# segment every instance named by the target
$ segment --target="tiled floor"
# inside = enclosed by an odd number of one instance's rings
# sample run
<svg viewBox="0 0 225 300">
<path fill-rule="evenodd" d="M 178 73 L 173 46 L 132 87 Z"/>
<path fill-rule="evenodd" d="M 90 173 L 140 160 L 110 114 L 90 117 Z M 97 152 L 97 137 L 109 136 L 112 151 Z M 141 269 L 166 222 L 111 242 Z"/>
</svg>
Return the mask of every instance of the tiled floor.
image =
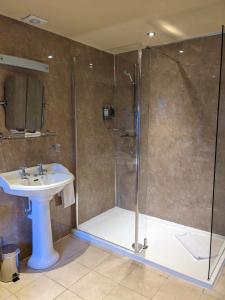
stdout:
<svg viewBox="0 0 225 300">
<path fill-rule="evenodd" d="M 61 258 L 57 265 L 53 268 L 44 272 L 36 272 L 26 268 L 24 262 L 22 266 L 21 279 L 15 283 L 0 283 L 0 300 L 49 300 L 53 299 L 60 300 L 115 300 L 119 299 L 130 300 L 146 300 L 150 299 L 155 300 L 225 300 L 225 269 L 213 290 L 206 290 L 177 279 L 159 271 L 146 266 L 141 265 L 125 257 L 119 256 L 112 253 L 88 244 L 71 236 L 67 236 L 55 244 L 56 249 L 60 252 Z"/>
</svg>

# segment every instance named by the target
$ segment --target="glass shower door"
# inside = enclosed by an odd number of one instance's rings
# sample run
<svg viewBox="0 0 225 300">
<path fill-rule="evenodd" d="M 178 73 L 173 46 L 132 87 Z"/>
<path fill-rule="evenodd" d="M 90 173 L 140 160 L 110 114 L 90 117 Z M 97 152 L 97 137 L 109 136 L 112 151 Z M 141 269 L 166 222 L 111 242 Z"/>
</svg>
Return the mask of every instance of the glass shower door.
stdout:
<svg viewBox="0 0 225 300">
<path fill-rule="evenodd" d="M 126 224 L 124 224 L 127 231 L 123 236 L 123 243 L 126 244 L 126 248 L 137 252 L 142 248 L 139 237 L 140 231 L 139 232 L 140 226 L 139 209 L 137 200 L 140 190 L 140 137 L 140 67 L 141 53 L 137 51 L 120 54 L 115 56 L 115 109 L 116 113 L 115 122 L 115 127 L 117 132 L 116 137 L 115 167 L 116 193 L 116 207 L 121 224 L 126 220 Z"/>
<path fill-rule="evenodd" d="M 142 51 L 133 51 L 113 56 L 103 52 L 78 56 L 74 61 L 75 95 L 76 113 L 75 117 L 76 129 L 76 170 L 77 228 L 81 231 L 92 235 L 114 244 L 133 251 L 138 252 L 142 249 L 146 235 L 146 220 L 140 212 L 144 210 L 146 198 L 145 191 L 147 182 L 145 177 L 147 165 L 146 161 L 147 137 L 142 134 L 146 133 L 146 106 L 141 104 L 141 84 L 142 78 L 141 69 Z M 104 107 L 112 107 L 114 114 L 108 118 L 104 118 Z M 141 122 L 141 114 L 145 115 L 145 123 Z"/>
<path fill-rule="evenodd" d="M 76 57 L 74 64 L 76 114 L 75 118 L 76 128 L 76 157 L 77 227 L 80 231 L 133 251 L 132 245 L 135 240 L 136 193 L 137 168 L 136 109 L 135 95 L 137 91 L 136 76 L 138 59 L 137 61 L 137 51 L 127 54 L 114 56 L 103 52 Z M 114 115 L 104 118 L 104 107 L 111 107 L 114 111 Z"/>
<path fill-rule="evenodd" d="M 215 151 L 214 180 L 213 185 L 212 215 L 211 226 L 210 258 L 209 267 L 209 272 L 208 277 L 210 279 L 214 271 L 218 265 L 222 263 L 220 259 L 224 252 L 225 248 L 225 39 L 224 26 L 222 27 L 221 42 L 220 71 L 219 82 L 217 116 L 216 138 Z"/>
<path fill-rule="evenodd" d="M 113 106 L 114 96 L 114 59 L 112 55 L 99 51 L 93 51 L 85 55 L 77 56 L 74 60 L 75 94 L 75 117 L 76 139 L 76 192 L 77 214 L 77 227 L 84 232 L 97 236 L 107 240 L 109 238 L 107 234 L 107 226 L 110 227 L 108 231 L 109 236 L 112 230 L 109 223 L 112 217 L 111 212 L 115 205 L 115 189 L 114 154 L 115 144 L 114 146 L 113 118 L 103 119 L 103 108 L 109 105 Z"/>
</svg>

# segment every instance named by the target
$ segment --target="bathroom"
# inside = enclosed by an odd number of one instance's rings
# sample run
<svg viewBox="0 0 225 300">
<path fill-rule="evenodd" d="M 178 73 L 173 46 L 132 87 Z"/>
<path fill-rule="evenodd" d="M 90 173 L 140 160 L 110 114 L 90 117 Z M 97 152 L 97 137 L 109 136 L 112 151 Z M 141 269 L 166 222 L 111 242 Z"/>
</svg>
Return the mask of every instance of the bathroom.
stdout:
<svg viewBox="0 0 225 300">
<path fill-rule="evenodd" d="M 69 28 L 57 27 L 50 8 L 44 13 L 42 2 L 31 7 L 23 0 L 24 7 L 15 6 L 15 1 L 3 1 L 0 7 L 0 66 L 0 178 L 12 171 L 33 173 L 47 170 L 56 164 L 66 169 L 74 185 L 74 198 L 68 206 L 63 203 L 61 190 L 56 192 L 48 199 L 50 224 L 43 226 L 43 231 L 51 229 L 48 238 L 54 242 L 54 249 L 59 255 L 53 264 L 46 259 L 46 267 L 31 266 L 27 261 L 36 247 L 45 249 L 47 242 L 41 246 L 41 231 L 34 231 L 34 199 L 7 193 L 5 186 L 0 184 L 0 244 L 17 244 L 20 250 L 20 272 L 18 282 L 0 282 L 0 300 L 31 299 L 109 299 L 169 299 L 225 300 L 225 272 L 223 268 L 225 255 L 225 194 L 223 180 L 225 173 L 224 157 L 225 133 L 223 122 L 225 111 L 225 52 L 223 27 L 225 7 L 223 1 L 201 1 L 183 16 L 185 22 L 189 22 L 192 15 L 198 27 L 198 14 L 217 18 L 217 23 L 212 25 L 199 22 L 199 27 L 184 38 L 177 29 L 167 26 L 167 34 L 160 36 L 160 29 L 154 24 L 149 23 L 145 28 L 142 44 L 132 43 L 121 32 L 120 41 L 107 26 L 95 35 L 79 35 L 79 27 L 74 35 L 65 33 Z M 6 98 L 6 80 L 11 76 L 34 78 L 43 84 L 41 126 L 36 132 L 18 133 L 9 124 L 9 102 Z M 23 18 L 30 14 L 44 18 L 43 24 L 35 24 Z M 14 117 L 20 119 L 22 111 L 14 106 Z M 56 11 L 60 9 L 69 14 L 70 2 L 67 9 L 61 7 L 57 0 Z M 134 17 L 137 6 L 133 5 L 129 10 L 130 18 Z M 119 8 L 113 8 L 112 16 L 118 15 Z M 39 228 L 42 215 L 36 217 Z M 25 59 L 26 66 L 20 66 L 21 59 Z M 77 24 L 83 24 L 77 15 Z M 163 8 L 155 7 L 156 12 Z"/>
</svg>

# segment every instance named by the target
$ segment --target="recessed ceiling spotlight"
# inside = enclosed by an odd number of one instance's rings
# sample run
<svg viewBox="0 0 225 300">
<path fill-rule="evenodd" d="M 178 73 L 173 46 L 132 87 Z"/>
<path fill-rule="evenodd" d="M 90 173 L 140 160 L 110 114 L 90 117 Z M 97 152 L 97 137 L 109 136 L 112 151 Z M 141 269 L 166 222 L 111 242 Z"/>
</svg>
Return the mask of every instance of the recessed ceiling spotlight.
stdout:
<svg viewBox="0 0 225 300">
<path fill-rule="evenodd" d="M 157 34 L 154 32 L 149 32 L 146 34 L 150 37 L 153 37 Z"/>
<path fill-rule="evenodd" d="M 32 25 L 41 25 L 47 23 L 47 20 L 41 18 L 36 16 L 30 15 L 27 16 L 21 19 L 23 21 Z"/>
<path fill-rule="evenodd" d="M 179 50 L 179 53 L 182 53 L 180 54 L 184 53 L 184 50 Z"/>
<path fill-rule="evenodd" d="M 50 59 L 53 59 L 53 55 L 48 55 L 49 60 Z"/>
</svg>

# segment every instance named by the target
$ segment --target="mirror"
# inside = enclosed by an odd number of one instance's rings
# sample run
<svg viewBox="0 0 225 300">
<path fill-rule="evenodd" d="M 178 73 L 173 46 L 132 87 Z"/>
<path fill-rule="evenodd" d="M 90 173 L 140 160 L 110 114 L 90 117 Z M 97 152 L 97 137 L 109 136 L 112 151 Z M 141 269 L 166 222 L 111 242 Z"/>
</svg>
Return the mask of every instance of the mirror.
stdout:
<svg viewBox="0 0 225 300">
<path fill-rule="evenodd" d="M 20 131 L 26 130 L 30 132 L 40 131 L 43 126 L 44 118 L 44 89 L 43 85 L 41 81 L 35 78 L 24 75 L 19 75 L 15 76 L 10 76 L 6 78 L 5 83 L 5 90 L 6 112 L 6 128 L 10 130 L 12 129 Z"/>
</svg>

